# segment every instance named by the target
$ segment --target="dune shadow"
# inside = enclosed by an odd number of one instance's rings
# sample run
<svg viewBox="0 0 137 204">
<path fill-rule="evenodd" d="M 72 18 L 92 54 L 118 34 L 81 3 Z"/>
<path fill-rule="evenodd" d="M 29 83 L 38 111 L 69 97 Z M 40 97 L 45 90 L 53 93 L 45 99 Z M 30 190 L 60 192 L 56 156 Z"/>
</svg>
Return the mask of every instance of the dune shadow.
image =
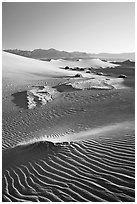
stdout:
<svg viewBox="0 0 137 204">
<path fill-rule="evenodd" d="M 53 155 L 58 152 L 61 148 L 61 144 L 57 145 L 54 144 L 54 143 L 46 141 L 37 141 L 37 142 L 30 144 L 19 145 L 9 149 L 3 150 L 2 155 L 2 161 L 3 171 L 11 167 L 25 163 L 36 160 L 38 160 L 44 157 L 44 158 L 48 158 L 48 154 Z"/>
<path fill-rule="evenodd" d="M 12 100 L 13 103 L 17 106 L 24 109 L 28 109 L 28 102 L 27 95 L 28 97 L 27 91 L 23 91 L 21 92 L 17 92 L 11 95 L 14 97 Z M 34 100 L 37 104 L 37 107 L 41 106 L 42 104 L 38 97 L 36 96 L 34 96 Z M 31 86 L 34 88 L 39 88 L 39 90 L 41 90 L 45 87 L 43 86 Z M 47 93 L 46 91 L 44 92 L 42 90 L 43 95 L 45 93 Z"/>
<path fill-rule="evenodd" d="M 23 92 L 18 92 L 11 95 L 14 97 L 12 100 L 13 103 L 17 106 L 21 108 L 26 109 L 28 108 L 27 97 L 27 91 L 21 91 Z"/>
<path fill-rule="evenodd" d="M 73 88 L 72 85 L 61 84 L 61 85 L 54 86 L 53 88 L 54 88 L 59 92 L 68 92 L 79 91 L 82 89 Z"/>
<path fill-rule="evenodd" d="M 98 71 L 103 73 L 104 76 L 110 76 L 116 78 L 120 77 L 119 76 L 119 75 L 123 74 L 127 76 L 127 78 L 124 78 L 124 80 L 123 84 L 126 86 L 131 88 L 135 88 L 135 68 L 129 67 L 130 68 L 126 67 L 119 67 L 115 68 L 112 68 L 98 69 Z"/>
</svg>

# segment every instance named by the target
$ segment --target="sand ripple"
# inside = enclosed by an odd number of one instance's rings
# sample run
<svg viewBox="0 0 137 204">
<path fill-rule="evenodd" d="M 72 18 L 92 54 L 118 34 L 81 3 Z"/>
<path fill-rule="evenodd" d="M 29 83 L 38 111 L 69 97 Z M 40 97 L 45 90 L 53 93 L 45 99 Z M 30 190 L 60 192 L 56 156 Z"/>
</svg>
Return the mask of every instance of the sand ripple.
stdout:
<svg viewBox="0 0 137 204">
<path fill-rule="evenodd" d="M 135 201 L 135 139 L 133 130 L 129 130 L 124 126 L 124 132 L 117 133 L 117 129 L 109 134 L 103 133 L 98 137 L 89 137 L 80 142 L 62 143 L 54 145 L 53 143 L 39 140 L 30 145 L 25 141 L 45 137 L 45 140 L 51 141 L 66 137 L 66 135 L 70 135 L 91 129 L 96 129 L 97 127 L 108 126 L 115 123 L 120 123 L 126 120 L 134 121 L 134 94 L 133 90 L 89 90 L 61 93 L 60 97 L 48 104 L 48 106 L 38 107 L 34 110 L 25 110 L 16 106 L 12 101 L 12 94 L 20 91 L 29 90 L 32 86 L 32 82 L 18 86 L 13 81 L 5 80 L 4 84 L 3 99 L 3 121 L 2 125 L 3 133 L 3 169 L 2 176 L 3 202 L 24 202 L 28 201 L 37 202 L 59 202 L 63 201 L 67 202 L 110 201 L 119 201 L 128 202 Z M 48 85 L 56 87 L 60 79 L 53 79 L 54 83 Z M 39 81 L 39 84 L 35 82 L 33 85 L 43 85 L 44 82 Z"/>
<path fill-rule="evenodd" d="M 4 151 L 3 154 L 3 202 L 22 202 L 26 201 L 41 202 L 63 202 L 87 202 L 91 201 L 95 202 L 106 201 L 112 202 L 121 201 L 126 202 L 130 201 L 134 202 L 135 194 L 135 149 L 134 142 L 135 138 L 134 135 L 122 135 L 119 137 L 89 139 L 79 142 L 74 142 L 70 144 L 54 144 L 50 142 L 38 142 L 31 144 L 18 146 Z M 16 158 L 11 160 L 15 154 L 19 154 Z"/>
</svg>

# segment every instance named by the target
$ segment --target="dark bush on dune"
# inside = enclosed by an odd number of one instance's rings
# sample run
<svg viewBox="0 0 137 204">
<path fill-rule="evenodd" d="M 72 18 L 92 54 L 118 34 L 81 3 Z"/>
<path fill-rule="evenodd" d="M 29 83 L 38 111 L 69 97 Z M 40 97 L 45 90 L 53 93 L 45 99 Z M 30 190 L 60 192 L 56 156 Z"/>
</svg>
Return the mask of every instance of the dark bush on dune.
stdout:
<svg viewBox="0 0 137 204">
<path fill-rule="evenodd" d="M 86 73 L 90 73 L 89 69 L 88 71 L 87 69 Z"/>
<path fill-rule="evenodd" d="M 75 75 L 75 77 L 82 77 L 82 75 L 78 73 L 78 74 Z"/>
<path fill-rule="evenodd" d="M 66 70 L 70 68 L 68 67 L 67 65 L 65 68 Z"/>
<path fill-rule="evenodd" d="M 127 78 L 127 76 L 123 74 L 122 74 L 117 77 L 119 78 Z"/>
<path fill-rule="evenodd" d="M 84 71 L 84 68 L 80 68 L 80 71 Z"/>
<path fill-rule="evenodd" d="M 101 72 L 97 72 L 97 75 L 103 75 L 103 73 Z"/>
<path fill-rule="evenodd" d="M 74 67 L 73 70 L 75 70 L 79 71 L 81 69 L 78 67 Z"/>
</svg>

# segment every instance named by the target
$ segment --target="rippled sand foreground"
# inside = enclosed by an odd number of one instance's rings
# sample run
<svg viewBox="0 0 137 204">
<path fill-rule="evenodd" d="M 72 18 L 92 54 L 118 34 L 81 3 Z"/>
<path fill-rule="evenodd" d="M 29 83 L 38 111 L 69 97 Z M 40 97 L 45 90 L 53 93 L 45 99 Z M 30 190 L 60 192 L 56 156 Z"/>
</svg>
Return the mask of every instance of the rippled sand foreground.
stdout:
<svg viewBox="0 0 137 204">
<path fill-rule="evenodd" d="M 132 132 L 132 135 L 121 135 L 118 137 L 94 139 L 94 140 L 89 139 L 84 141 L 74 143 L 70 145 L 50 145 L 46 142 L 40 142 L 36 144 L 21 147 L 10 151 L 4 154 L 4 162 L 7 158 L 7 166 L 3 164 L 4 168 L 3 177 L 3 201 L 50 201 L 54 202 L 61 201 L 69 202 L 80 201 L 78 202 L 93 201 L 134 201 L 134 137 Z M 18 153 L 17 159 L 11 163 L 11 159 L 15 158 Z"/>
<path fill-rule="evenodd" d="M 27 103 L 24 91 L 31 90 L 33 86 L 44 86 L 46 84 L 51 87 L 55 87 L 71 79 L 68 76 L 64 77 L 54 77 L 44 78 L 38 75 L 28 80 L 26 79 L 20 82 L 16 79 L 7 75 L 3 77 L 3 153 L 2 176 L 3 202 L 19 202 L 24 201 L 51 202 L 73 202 L 77 201 L 82 202 L 97 202 L 102 201 L 115 202 L 119 201 L 128 202 L 135 202 L 135 142 L 134 119 L 134 87 L 129 87 L 117 89 L 105 89 L 73 90 L 67 89 L 67 91 L 59 92 L 55 99 L 42 106 L 39 106 L 33 109 L 28 109 L 21 104 Z M 18 92 L 23 93 L 21 100 L 15 99 Z"/>
</svg>

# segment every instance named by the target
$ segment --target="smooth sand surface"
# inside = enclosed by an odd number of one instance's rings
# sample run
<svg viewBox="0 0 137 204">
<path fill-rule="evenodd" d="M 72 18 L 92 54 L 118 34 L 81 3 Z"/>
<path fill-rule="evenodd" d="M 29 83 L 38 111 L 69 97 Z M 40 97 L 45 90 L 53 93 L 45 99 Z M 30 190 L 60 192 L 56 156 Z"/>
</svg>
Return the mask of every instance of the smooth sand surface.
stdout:
<svg viewBox="0 0 137 204">
<path fill-rule="evenodd" d="M 128 84 L 132 84 L 134 80 L 134 76 L 130 75 L 127 85 L 124 80 L 120 81 L 113 77 L 109 80 L 114 89 L 87 89 L 68 91 L 64 88 L 63 92 L 59 92 L 57 97 L 46 105 L 37 107 L 31 110 L 24 108 L 26 102 L 25 95 L 26 91 L 31 89 L 36 86 L 42 86 L 46 85 L 54 87 L 67 82 L 72 82 L 83 79 L 77 79 L 69 77 L 75 75 L 74 71 L 63 70 L 56 66 L 55 60 L 52 66 L 46 66 L 47 62 L 24 58 L 6 53 L 3 58 L 3 116 L 2 131 L 3 129 L 2 141 L 3 153 L 2 176 L 3 202 L 20 202 L 24 201 L 43 202 L 98 202 L 102 201 L 107 202 L 135 202 L 135 130 L 134 132 L 135 93 L 134 86 L 128 86 Z M 93 76 L 97 79 L 92 81 L 93 84 L 102 82 L 106 78 L 103 76 Z M 92 74 L 84 74 L 85 79 L 90 78 Z M 20 96 L 22 97 L 22 106 L 20 106 Z"/>
<path fill-rule="evenodd" d="M 46 74 L 46 76 L 63 76 L 76 75 L 74 74 L 79 72 L 71 71 L 69 69 L 69 72 L 63 69 L 59 69 L 62 67 L 68 66 L 72 65 L 73 67 L 78 66 L 83 67 L 87 67 L 91 66 L 96 67 L 111 67 L 119 66 L 108 62 L 104 62 L 98 59 L 86 60 L 79 61 L 77 62 L 73 62 L 65 60 L 52 60 L 49 62 L 32 59 L 20 56 L 5 52 L 3 52 L 2 61 L 3 59 L 3 75 L 8 73 L 9 75 L 12 74 L 12 78 L 16 73 L 29 74 L 33 74 L 42 73 L 43 75 Z M 88 74 L 84 74 L 84 76 L 88 76 Z"/>
</svg>

